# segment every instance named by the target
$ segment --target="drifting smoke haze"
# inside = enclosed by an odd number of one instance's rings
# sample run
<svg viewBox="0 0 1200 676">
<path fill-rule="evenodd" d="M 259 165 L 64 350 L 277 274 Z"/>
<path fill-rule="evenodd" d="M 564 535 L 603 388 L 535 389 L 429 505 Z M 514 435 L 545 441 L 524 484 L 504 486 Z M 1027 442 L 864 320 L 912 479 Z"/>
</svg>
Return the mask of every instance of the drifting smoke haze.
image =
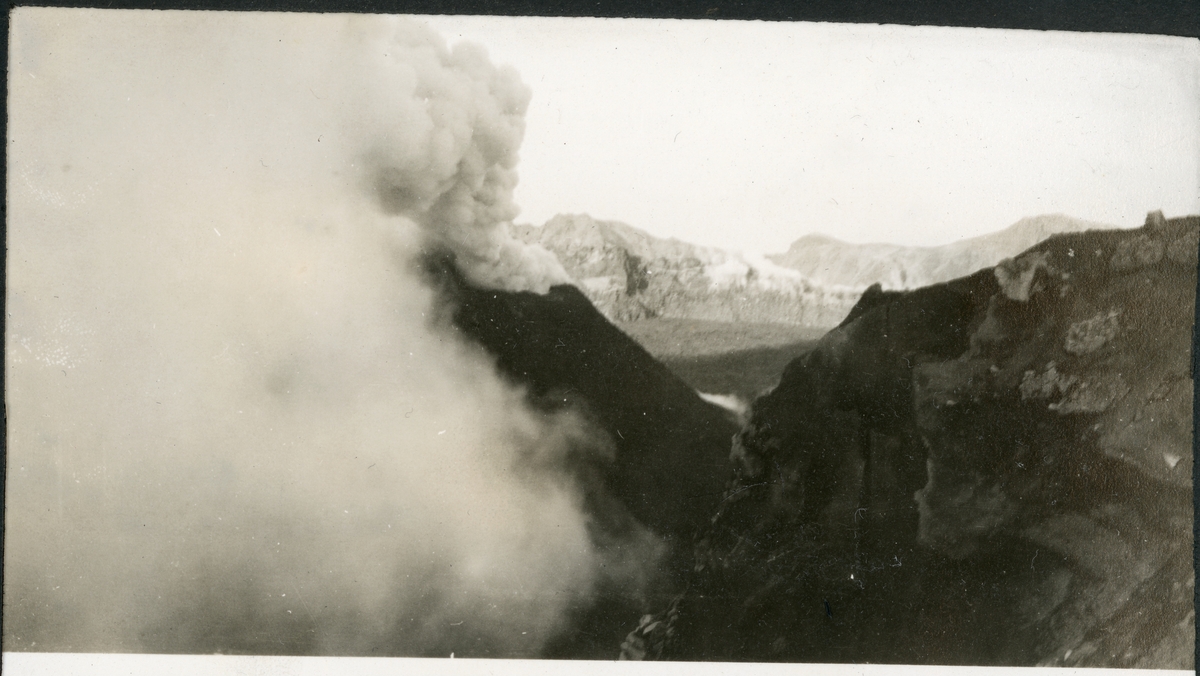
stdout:
<svg viewBox="0 0 1200 676">
<path fill-rule="evenodd" d="M 511 69 L 495 68 L 478 47 L 448 47 L 424 26 L 405 20 L 255 14 L 87 11 L 19 8 L 12 15 L 9 125 L 7 354 L 8 456 L 4 649 L 115 651 L 536 655 L 573 609 L 587 604 L 605 556 L 593 547 L 573 481 L 557 468 L 568 453 L 605 452 L 568 414 L 550 418 L 527 410 L 522 394 L 499 380 L 488 357 L 438 324 L 434 297 L 414 272 L 422 252 L 449 248 L 472 281 L 489 286 L 542 291 L 566 277 L 552 256 L 509 239 L 506 225 L 517 213 L 511 197 L 529 90 Z"/>
</svg>

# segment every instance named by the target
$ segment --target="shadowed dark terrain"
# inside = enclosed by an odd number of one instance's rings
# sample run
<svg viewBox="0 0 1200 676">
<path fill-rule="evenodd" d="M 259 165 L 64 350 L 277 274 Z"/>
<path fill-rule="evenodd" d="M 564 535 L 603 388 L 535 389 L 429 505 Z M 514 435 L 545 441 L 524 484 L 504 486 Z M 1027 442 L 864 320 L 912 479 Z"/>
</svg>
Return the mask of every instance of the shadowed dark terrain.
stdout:
<svg viewBox="0 0 1200 676">
<path fill-rule="evenodd" d="M 1153 213 L 1142 230 L 1086 232 L 1057 236 L 992 269 L 908 293 L 869 291 L 841 325 L 788 365 L 777 388 L 755 402 L 750 421 L 734 441 L 735 478 L 698 547 L 689 587 L 632 631 L 622 649 L 629 658 L 823 662 L 855 662 L 1192 668 L 1194 655 L 1191 346 L 1200 217 L 1167 220 Z"/>
<path fill-rule="evenodd" d="M 829 328 L 800 327 L 795 325 L 716 322 L 699 320 L 655 318 L 647 320 L 617 323 L 618 327 L 637 341 L 678 376 L 697 391 L 710 394 L 733 395 L 747 403 L 776 385 L 786 364 L 812 347 Z"/>
<path fill-rule="evenodd" d="M 789 345 L 739 350 L 723 354 L 688 357 L 663 357 L 663 363 L 682 379 L 698 391 L 713 394 L 732 394 L 747 403 L 777 385 L 781 374 L 786 365 L 812 348 L 816 341 L 800 341 Z"/>
<path fill-rule="evenodd" d="M 623 657 L 640 659 L 1190 668 L 1194 653 L 1191 345 L 1200 218 L 1150 219 L 1142 230 L 1085 232 L 1056 236 L 1013 259 L 961 279 L 901 293 L 869 289 L 842 323 L 814 344 L 798 341 L 727 353 L 665 357 L 696 386 L 731 392 L 765 381 L 773 365 L 790 357 L 777 387 L 755 401 L 749 421 L 734 439 L 729 473 L 729 418 L 607 320 L 572 286 L 555 287 L 546 295 L 478 290 L 464 283 L 448 258 L 429 258 L 429 274 L 452 310 L 443 318 L 483 347 L 540 411 L 578 410 L 615 449 L 610 458 L 580 457 L 571 469 L 585 488 L 596 544 L 618 550 L 653 535 L 667 546 L 642 593 L 603 585 L 593 606 L 577 610 L 574 627 L 547 652 L 552 657 L 608 657 L 624 629 Z"/>
<path fill-rule="evenodd" d="M 547 415 L 572 409 L 594 424 L 593 433 L 612 446 L 611 458 L 573 457 L 571 469 L 585 492 L 586 510 L 593 518 L 591 534 L 598 547 L 609 550 L 629 548 L 633 557 L 647 554 L 646 538 L 655 538 L 665 545 L 665 554 L 646 574 L 651 578 L 651 598 L 639 598 L 628 590 L 602 586 L 595 607 L 580 609 L 576 628 L 548 651 L 551 657 L 611 658 L 628 630 L 645 610 L 678 591 L 690 563 L 693 538 L 721 498 L 728 475 L 729 442 L 737 428 L 723 409 L 705 402 L 686 384 L 602 316 L 574 286 L 553 286 L 547 295 L 476 289 L 461 279 L 450 257 L 429 256 L 426 271 L 449 311 L 433 321 L 448 321 L 494 357 L 500 373 L 527 389 L 528 400 Z M 630 565 L 652 563 L 639 560 Z"/>
</svg>

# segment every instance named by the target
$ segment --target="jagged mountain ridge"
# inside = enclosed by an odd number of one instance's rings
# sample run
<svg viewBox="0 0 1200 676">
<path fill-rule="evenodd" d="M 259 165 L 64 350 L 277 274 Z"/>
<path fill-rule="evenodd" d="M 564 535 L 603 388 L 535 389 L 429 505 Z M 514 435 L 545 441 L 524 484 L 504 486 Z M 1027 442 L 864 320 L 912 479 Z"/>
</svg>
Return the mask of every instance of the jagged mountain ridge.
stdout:
<svg viewBox="0 0 1200 676">
<path fill-rule="evenodd" d="M 554 253 L 578 286 L 600 311 L 615 322 L 657 317 L 735 322 L 776 323 L 826 327 L 835 325 L 856 302 L 857 292 L 814 284 L 798 272 L 782 268 L 765 259 L 756 259 L 737 253 L 693 245 L 673 239 L 659 239 L 621 222 L 596 220 L 586 215 L 557 215 L 542 226 L 514 225 L 511 232 L 526 243 L 540 245 Z"/>
<path fill-rule="evenodd" d="M 1048 214 L 1023 219 L 1002 230 L 937 247 L 916 247 L 882 243 L 852 244 L 821 234 L 806 235 L 795 241 L 786 253 L 766 256 L 769 260 L 783 267 L 796 270 L 815 283 L 863 289 L 878 282 L 884 290 L 913 289 L 962 277 L 984 268 L 990 267 L 1033 246 L 1054 234 L 1092 230 L 1116 229 L 1114 226 L 1077 219 L 1061 214 Z"/>
<path fill-rule="evenodd" d="M 576 284 L 606 317 L 619 322 L 655 317 L 733 322 L 781 323 L 815 327 L 833 327 L 843 318 L 865 288 L 878 282 L 884 290 L 909 289 L 951 280 L 991 266 L 1030 247 L 1056 233 L 1112 227 L 1056 214 L 1025 218 L 1004 230 L 939 247 L 914 247 L 891 244 L 849 244 L 821 234 L 807 235 L 794 242 L 786 253 L 760 257 L 656 237 L 622 222 L 595 219 L 585 214 L 559 214 L 541 226 L 513 225 L 512 234 L 526 243 L 539 245 L 554 253 Z"/>
</svg>

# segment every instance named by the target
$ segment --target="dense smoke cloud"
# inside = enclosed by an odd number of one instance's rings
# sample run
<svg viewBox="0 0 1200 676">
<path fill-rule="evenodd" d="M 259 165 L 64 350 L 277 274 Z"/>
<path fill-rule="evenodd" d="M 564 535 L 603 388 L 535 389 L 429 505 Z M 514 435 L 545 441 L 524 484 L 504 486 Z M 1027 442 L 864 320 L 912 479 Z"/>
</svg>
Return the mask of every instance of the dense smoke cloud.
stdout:
<svg viewBox="0 0 1200 676">
<path fill-rule="evenodd" d="M 574 419 L 533 414 L 482 353 L 431 322 L 433 295 L 414 278 L 413 261 L 430 248 L 451 248 L 472 281 L 505 288 L 542 290 L 565 277 L 552 255 L 516 244 L 506 234 L 528 90 L 511 69 L 497 69 L 477 47 L 446 48 L 437 36 L 412 21 L 322 16 L 19 9 L 13 13 L 10 68 L 7 354 L 8 455 L 4 649 L 200 651 L 532 655 L 563 626 L 564 613 L 587 603 L 601 564 L 571 479 L 555 469 L 569 453 L 604 453 Z"/>
<path fill-rule="evenodd" d="M 381 108 L 357 112 L 356 128 L 368 130 L 369 149 L 365 154 L 369 182 L 385 212 L 414 218 L 431 245 L 454 249 L 465 272 L 476 283 L 514 290 L 546 290 L 550 284 L 570 281 L 555 257 L 543 249 L 527 247 L 509 235 L 507 225 L 519 213 L 511 194 L 517 182 L 516 164 L 530 92 L 513 69 L 495 69 L 482 49 L 464 42 L 448 53 L 432 33 L 400 31 L 389 39 L 365 35 L 372 48 L 360 51 L 346 69 L 358 72 L 376 72 L 399 83 Z"/>
</svg>

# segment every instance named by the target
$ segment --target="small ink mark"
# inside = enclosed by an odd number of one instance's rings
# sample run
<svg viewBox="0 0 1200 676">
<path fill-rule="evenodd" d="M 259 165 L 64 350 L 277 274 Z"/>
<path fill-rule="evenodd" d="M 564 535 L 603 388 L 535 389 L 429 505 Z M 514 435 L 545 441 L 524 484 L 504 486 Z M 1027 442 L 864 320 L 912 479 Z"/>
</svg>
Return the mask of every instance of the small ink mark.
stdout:
<svg viewBox="0 0 1200 676">
<path fill-rule="evenodd" d="M 410 411 L 406 412 L 404 416 L 406 419 L 410 417 L 411 413 L 416 409 L 414 407 L 410 407 Z"/>
<path fill-rule="evenodd" d="M 368 469 L 375 466 L 376 463 L 372 463 L 372 464 L 368 466 Z"/>
<path fill-rule="evenodd" d="M 831 607 L 828 601 L 824 600 L 823 602 L 825 611 L 827 616 L 831 618 L 833 617 Z"/>
</svg>

